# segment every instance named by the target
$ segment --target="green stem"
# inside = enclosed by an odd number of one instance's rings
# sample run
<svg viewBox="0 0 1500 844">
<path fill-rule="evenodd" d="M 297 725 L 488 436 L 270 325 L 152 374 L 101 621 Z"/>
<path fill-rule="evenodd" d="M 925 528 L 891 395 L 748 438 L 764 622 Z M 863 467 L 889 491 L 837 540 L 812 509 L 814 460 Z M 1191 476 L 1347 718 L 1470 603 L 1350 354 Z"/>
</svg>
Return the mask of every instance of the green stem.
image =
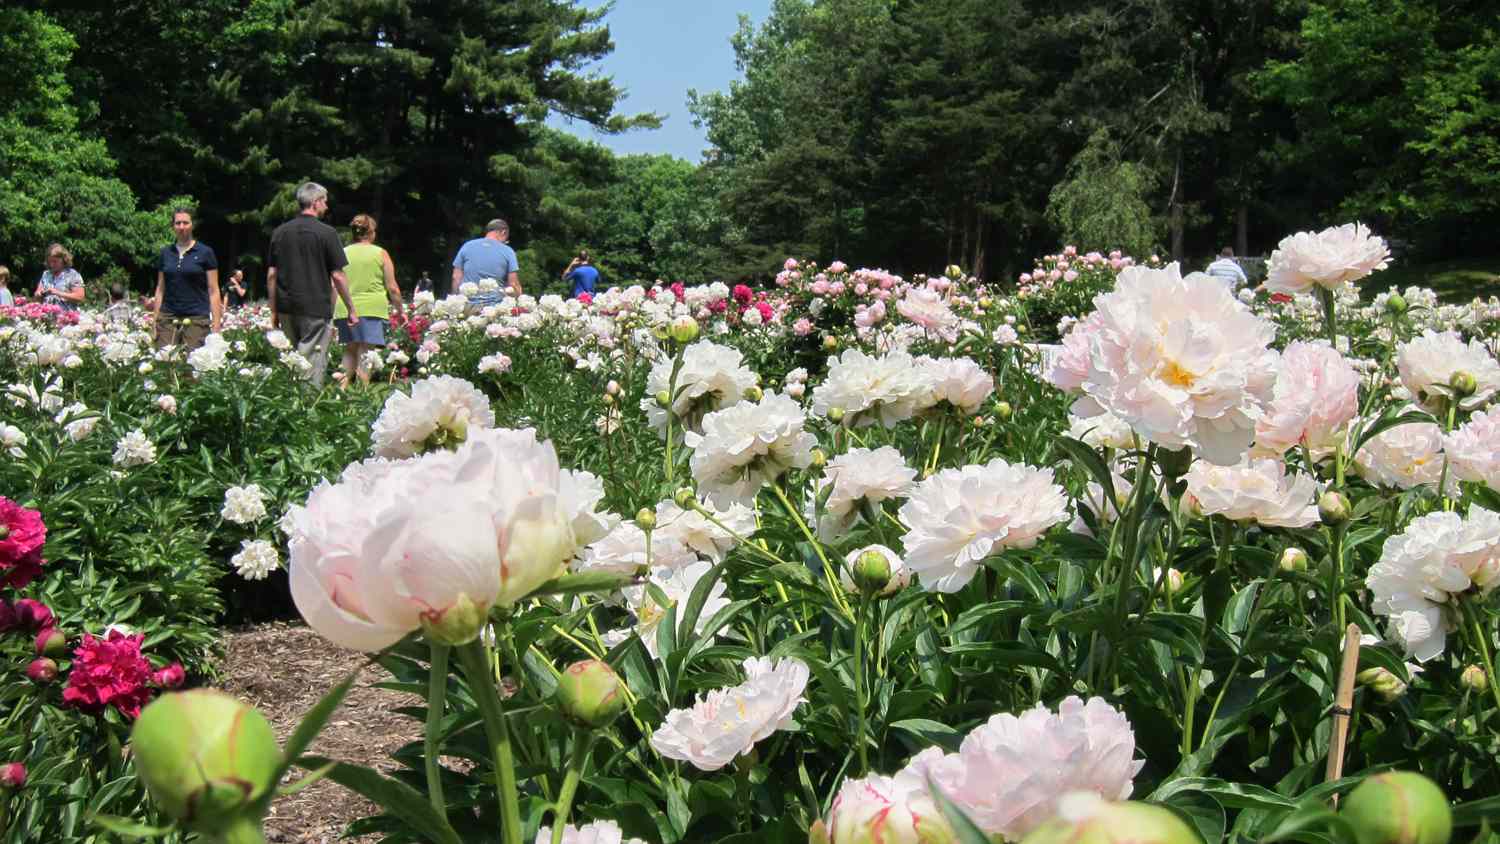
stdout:
<svg viewBox="0 0 1500 844">
<path fill-rule="evenodd" d="M 551 839 L 552 844 L 561 844 L 565 828 L 580 779 L 587 763 L 594 739 L 594 732 L 588 728 L 579 727 L 574 729 L 574 747 L 555 807 L 554 820 Z"/>
<path fill-rule="evenodd" d="M 871 597 L 862 591 L 854 630 L 853 659 L 856 704 L 858 716 L 856 742 L 860 766 L 859 775 L 864 776 L 869 770 L 866 745 L 867 723 L 867 705 L 865 685 L 865 653 L 864 642 L 865 624 Z"/>
<path fill-rule="evenodd" d="M 665 458 L 666 462 L 665 469 L 666 481 L 668 485 L 674 484 L 675 472 L 673 450 L 675 411 L 676 387 L 677 380 L 682 364 L 685 347 L 679 347 L 674 356 L 672 372 L 669 378 L 668 394 L 669 400 L 665 409 L 667 420 Z"/>
<path fill-rule="evenodd" d="M 1150 483 L 1150 473 L 1155 451 L 1155 446 L 1149 446 L 1142 456 L 1138 465 L 1131 506 L 1122 540 L 1123 544 L 1120 574 L 1117 591 L 1115 612 L 1116 632 L 1123 632 L 1125 628 L 1125 619 L 1130 581 L 1137 567 L 1136 555 L 1141 523 L 1145 510 L 1149 505 L 1147 495 L 1154 485 Z"/>
<path fill-rule="evenodd" d="M 1333 291 L 1321 286 L 1317 288 L 1323 305 L 1325 330 L 1330 344 L 1337 350 L 1336 336 L 1335 299 Z"/>
<path fill-rule="evenodd" d="M 835 572 L 819 541 L 815 538 L 782 489 L 779 482 L 773 482 L 770 486 L 785 510 L 797 525 L 814 550 L 822 563 L 826 580 L 835 603 L 847 617 L 853 619 L 853 613 L 842 594 L 843 590 Z"/>
<path fill-rule="evenodd" d="M 473 694 L 479 706 L 491 748 L 497 787 L 497 798 L 502 824 L 503 844 L 521 844 L 522 839 L 514 761 L 508 729 L 488 654 L 483 645 L 477 641 L 458 647 L 457 652 Z"/>
<path fill-rule="evenodd" d="M 1500 687 L 1489 649 L 1489 635 L 1483 624 L 1480 611 L 1470 599 L 1462 599 L 1463 614 L 1469 619 L 1473 635 L 1479 648 L 1489 688 L 1495 701 L 1497 710 L 1500 710 Z M 1484 719 L 1477 717 L 1477 723 L 1482 724 Z"/>
<path fill-rule="evenodd" d="M 932 451 L 931 457 L 925 471 L 924 476 L 932 474 L 936 469 L 938 462 L 943 438 L 945 431 L 947 418 L 945 414 L 940 420 Z"/>
<path fill-rule="evenodd" d="M 265 844 L 266 840 L 262 828 L 262 819 L 242 816 L 233 821 L 215 837 L 209 838 L 217 844 Z"/>
<path fill-rule="evenodd" d="M 431 658 L 426 719 L 424 735 L 424 763 L 429 799 L 433 807 L 440 816 L 446 817 L 447 813 L 441 778 L 440 755 L 441 724 L 445 712 L 450 646 L 434 643 L 431 646 Z"/>
<path fill-rule="evenodd" d="M 1344 540 L 1347 526 L 1342 524 L 1329 527 L 1331 548 L 1330 587 L 1330 599 L 1333 603 L 1332 612 L 1335 623 L 1335 630 L 1340 631 L 1346 629 L 1345 610 L 1342 591 L 1344 563 Z"/>
</svg>

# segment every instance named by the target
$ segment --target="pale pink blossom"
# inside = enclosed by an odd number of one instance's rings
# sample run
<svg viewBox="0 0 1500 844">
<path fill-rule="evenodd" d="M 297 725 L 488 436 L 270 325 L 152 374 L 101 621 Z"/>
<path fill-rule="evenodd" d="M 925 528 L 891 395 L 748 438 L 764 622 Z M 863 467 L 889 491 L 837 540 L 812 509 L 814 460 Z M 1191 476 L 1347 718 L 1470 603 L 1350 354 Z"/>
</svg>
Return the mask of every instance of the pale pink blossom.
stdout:
<svg viewBox="0 0 1500 844">
<path fill-rule="evenodd" d="M 1276 382 L 1264 414 L 1257 424 L 1255 445 L 1258 452 L 1279 455 L 1288 449 L 1305 445 L 1316 458 L 1332 451 L 1343 439 L 1347 425 L 1357 412 L 1360 377 L 1340 353 L 1330 346 L 1294 341 L 1281 355 Z"/>
<path fill-rule="evenodd" d="M 1320 517 L 1315 502 L 1318 491 L 1317 481 L 1309 475 L 1288 475 L 1281 461 L 1267 458 L 1247 461 L 1230 467 L 1217 466 L 1204 461 L 1195 461 L 1186 474 L 1187 492 L 1207 515 L 1220 514 L 1233 521 L 1251 521 L 1265 526 L 1304 527 L 1317 523 Z"/>
</svg>

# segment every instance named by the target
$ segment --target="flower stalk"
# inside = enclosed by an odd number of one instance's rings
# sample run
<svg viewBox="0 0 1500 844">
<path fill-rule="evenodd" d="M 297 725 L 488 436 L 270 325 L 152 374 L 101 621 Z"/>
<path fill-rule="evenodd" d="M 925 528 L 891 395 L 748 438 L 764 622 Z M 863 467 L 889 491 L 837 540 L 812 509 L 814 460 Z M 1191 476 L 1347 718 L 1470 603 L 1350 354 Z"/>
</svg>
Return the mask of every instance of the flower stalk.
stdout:
<svg viewBox="0 0 1500 844">
<path fill-rule="evenodd" d="M 518 791 L 516 781 L 514 759 L 509 733 L 488 650 L 477 641 L 457 647 L 458 656 L 480 710 L 491 748 L 496 780 L 498 805 L 502 824 L 502 844 L 522 844 Z"/>
<path fill-rule="evenodd" d="M 432 643 L 426 720 L 424 734 L 424 765 L 430 802 L 439 815 L 446 817 L 446 804 L 441 779 L 440 752 L 441 724 L 445 712 L 450 646 Z"/>
<path fill-rule="evenodd" d="M 576 727 L 573 731 L 574 746 L 555 806 L 551 840 L 552 844 L 561 844 L 577 788 L 594 742 L 594 730 L 583 727 Z"/>
</svg>

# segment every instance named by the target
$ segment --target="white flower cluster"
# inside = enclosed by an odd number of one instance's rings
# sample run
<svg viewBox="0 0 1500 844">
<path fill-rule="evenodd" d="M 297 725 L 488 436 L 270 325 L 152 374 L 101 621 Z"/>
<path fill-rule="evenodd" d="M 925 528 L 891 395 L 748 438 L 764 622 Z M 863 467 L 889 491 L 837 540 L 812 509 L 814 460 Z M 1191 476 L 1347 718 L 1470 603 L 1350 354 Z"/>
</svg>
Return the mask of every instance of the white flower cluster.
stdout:
<svg viewBox="0 0 1500 844">
<path fill-rule="evenodd" d="M 1205 461 L 1195 461 L 1185 476 L 1187 492 L 1205 515 L 1221 515 L 1233 521 L 1252 522 L 1265 526 L 1304 527 L 1317 523 L 1320 517 L 1315 502 L 1318 492 L 1317 481 L 1310 475 L 1288 475 L 1284 464 L 1279 460 L 1269 458 L 1244 461 L 1231 467 L 1216 466 Z"/>
<path fill-rule="evenodd" d="M 264 494 L 259 485 L 254 483 L 244 486 L 231 486 L 226 491 L 223 505 L 221 509 L 221 518 L 241 525 L 254 523 L 267 515 Z"/>
<path fill-rule="evenodd" d="M 275 545 L 266 540 L 242 540 L 240 551 L 231 557 L 230 562 L 240 576 L 248 580 L 263 580 L 272 572 L 280 569 L 280 557 Z"/>
<path fill-rule="evenodd" d="M 1387 266 L 1389 251 L 1384 239 L 1373 235 L 1365 224 L 1356 222 L 1326 229 L 1318 233 L 1302 232 L 1283 238 L 1270 257 L 1266 287 L 1270 291 L 1291 294 L 1304 293 L 1317 287 L 1333 289 L 1345 286 Z"/>
<path fill-rule="evenodd" d="M 1389 617 L 1389 637 L 1405 645 L 1407 655 L 1425 663 L 1443 653 L 1447 634 L 1456 614 L 1456 602 L 1472 591 L 1485 596 L 1500 582 L 1500 515 L 1475 505 L 1466 518 L 1454 512 L 1435 512 L 1414 519 L 1405 531 L 1384 541 L 1380 559 L 1369 571 L 1366 580 L 1376 614 Z"/>
<path fill-rule="evenodd" d="M 684 441 L 694 451 L 690 461 L 691 471 L 700 488 L 718 507 L 725 508 L 734 503 L 750 504 L 764 484 L 773 482 L 788 469 L 805 468 L 811 464 L 816 437 L 804 430 L 804 417 L 797 403 L 785 395 L 767 392 L 758 403 L 742 402 L 709 414 L 702 420 L 702 433 L 687 430 Z"/>
<path fill-rule="evenodd" d="M 1397 366 L 1402 384 L 1414 399 L 1431 411 L 1441 412 L 1443 399 L 1451 395 L 1451 385 L 1455 375 L 1465 373 L 1474 379 L 1474 392 L 1459 399 L 1459 407 L 1470 409 L 1482 406 L 1500 390 L 1500 365 L 1477 338 L 1465 343 L 1456 331 L 1433 332 L 1429 330 L 1400 346 L 1397 353 Z"/>
<path fill-rule="evenodd" d="M 746 392 L 757 384 L 757 375 L 744 364 L 743 355 L 738 350 L 701 339 L 684 349 L 675 382 L 675 392 L 671 397 L 670 406 L 672 415 L 690 431 L 700 431 L 701 418 L 705 414 L 732 406 L 744 401 Z M 652 428 L 665 436 L 668 420 L 667 409 L 657 404 L 656 395 L 671 391 L 674 360 L 664 357 L 653 365 L 647 377 L 646 394 L 640 404 Z"/>
<path fill-rule="evenodd" d="M 388 397 L 379 416 L 372 427 L 372 450 L 377 457 L 398 458 L 414 456 L 435 444 L 428 441 L 438 436 L 451 445 L 464 441 L 474 429 L 493 428 L 495 420 L 488 398 L 468 381 L 450 376 L 437 376 L 414 382 L 409 394 L 395 391 Z"/>
<path fill-rule="evenodd" d="M 129 432 L 118 440 L 113 455 L 113 463 L 117 466 L 125 468 L 149 464 L 155 461 L 157 454 L 155 445 L 147 438 L 142 430 L 138 428 Z"/>
<path fill-rule="evenodd" d="M 826 498 L 823 514 L 816 525 L 819 536 L 823 541 L 833 541 L 844 534 L 854 523 L 863 504 L 878 506 L 885 500 L 905 497 L 918 472 L 908 467 L 902 454 L 890 445 L 875 449 L 855 448 L 830 460 L 814 490 L 814 498 Z"/>
<path fill-rule="evenodd" d="M 796 657 L 773 660 L 767 657 L 755 657 L 744 660 L 745 682 L 737 686 L 710 691 L 690 708 L 672 710 L 651 737 L 650 744 L 663 757 L 689 762 L 699 770 L 712 771 L 720 769 L 776 731 L 791 726 L 793 712 L 801 702 L 810 674 L 808 666 Z"/>
<path fill-rule="evenodd" d="M 1450 472 L 1459 479 L 1483 484 L 1500 493 L 1500 406 L 1496 406 L 1483 413 L 1476 413 L 1462 426 L 1451 434 L 1444 436 L 1442 449 L 1450 458 Z"/>
</svg>

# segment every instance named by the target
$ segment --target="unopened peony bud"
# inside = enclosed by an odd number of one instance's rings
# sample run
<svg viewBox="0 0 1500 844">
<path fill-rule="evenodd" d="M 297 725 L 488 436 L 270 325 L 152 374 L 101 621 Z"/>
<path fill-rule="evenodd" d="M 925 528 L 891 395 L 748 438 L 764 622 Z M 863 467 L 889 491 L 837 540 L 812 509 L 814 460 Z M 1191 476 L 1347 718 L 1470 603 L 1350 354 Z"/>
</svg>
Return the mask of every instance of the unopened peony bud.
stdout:
<svg viewBox="0 0 1500 844">
<path fill-rule="evenodd" d="M 816 819 L 809 828 L 808 844 L 831 844 L 831 839 L 827 828 L 822 819 Z"/>
<path fill-rule="evenodd" d="M 651 331 L 656 340 L 667 340 L 671 335 L 670 326 L 665 324 L 657 324 L 652 326 Z"/>
<path fill-rule="evenodd" d="M 0 541 L 3 541 L 9 538 L 10 532 L 9 526 L 5 524 L 0 524 Z"/>
<path fill-rule="evenodd" d="M 823 337 L 823 349 L 827 352 L 831 352 L 836 351 L 839 345 L 837 338 L 831 335 Z"/>
<path fill-rule="evenodd" d="M 655 401 L 659 407 L 665 409 L 671 407 L 671 393 L 667 390 L 661 390 L 655 394 Z"/>
<path fill-rule="evenodd" d="M 581 726 L 601 729 L 613 722 L 624 710 L 626 702 L 619 677 L 609 665 L 599 660 L 585 660 L 573 664 L 564 670 L 558 681 L 557 696 L 563 715 L 571 721 Z"/>
<path fill-rule="evenodd" d="M 760 402 L 764 394 L 762 389 L 758 386 L 753 385 L 743 390 L 743 396 L 745 400 L 752 402 Z"/>
<path fill-rule="evenodd" d="M 613 396 L 617 396 L 621 393 L 621 388 L 617 381 L 611 379 L 607 384 L 605 389 L 607 394 Z"/>
<path fill-rule="evenodd" d="M 1478 665 L 1468 665 L 1461 673 L 1461 682 L 1466 688 L 1476 692 L 1485 692 L 1489 686 L 1489 679 L 1484 669 Z"/>
<path fill-rule="evenodd" d="M 635 516 L 635 525 L 644 531 L 651 531 L 655 529 L 657 522 L 656 512 L 650 508 L 641 508 Z"/>
<path fill-rule="evenodd" d="M 1392 771 L 1368 777 L 1345 798 L 1340 814 L 1354 830 L 1358 844 L 1447 844 L 1452 834 L 1452 816 L 1446 796 L 1433 781 L 1416 772 Z"/>
<path fill-rule="evenodd" d="M 1157 460 L 1163 475 L 1168 478 L 1179 478 L 1186 474 L 1194 457 L 1189 449 L 1184 448 L 1175 451 L 1163 449 L 1158 451 Z"/>
<path fill-rule="evenodd" d="M 1359 672 L 1356 676 L 1356 680 L 1361 684 L 1369 687 L 1387 703 L 1395 701 L 1404 695 L 1407 689 L 1407 684 L 1383 667 L 1373 667 Z"/>
<path fill-rule="evenodd" d="M 1190 520 L 1200 518 L 1204 515 L 1201 504 L 1195 496 L 1190 493 L 1184 493 L 1180 499 L 1178 509 L 1181 516 L 1185 519 Z"/>
<path fill-rule="evenodd" d="M 1003 421 L 1009 419 L 1012 415 L 1013 411 L 1012 407 L 1008 402 L 1000 401 L 995 404 L 994 409 L 994 413 L 995 417 Z"/>
<path fill-rule="evenodd" d="M 1180 593 L 1184 586 L 1184 576 L 1182 572 L 1174 568 L 1169 567 L 1166 572 L 1165 583 L 1164 585 L 1168 595 L 1174 596 Z"/>
<path fill-rule="evenodd" d="M 169 665 L 152 673 L 151 678 L 152 685 L 162 689 L 175 689 L 181 687 L 185 681 L 185 671 L 182 665 L 176 661 Z"/>
<path fill-rule="evenodd" d="M 55 624 L 55 616 L 48 606 L 34 599 L 21 599 L 14 602 L 13 607 L 16 625 L 21 629 L 27 632 L 36 632 Z"/>
<path fill-rule="evenodd" d="M 138 775 L 159 809 L 193 829 L 212 835 L 247 826 L 259 827 L 261 818 L 253 816 L 258 800 L 272 787 L 282 756 L 271 727 L 260 712 L 223 692 L 206 688 L 189 691 L 166 693 L 144 709 L 132 729 L 131 742 Z"/>
<path fill-rule="evenodd" d="M 67 650 L 67 644 L 66 637 L 54 627 L 49 627 L 39 632 L 36 636 L 34 644 L 36 655 L 41 656 L 55 657 L 65 655 Z"/>
<path fill-rule="evenodd" d="M 465 593 L 460 593 L 452 605 L 444 610 L 424 612 L 421 618 L 421 625 L 424 633 L 432 642 L 453 646 L 465 644 L 477 638 L 488 617 L 488 606 L 479 606 Z"/>
<path fill-rule="evenodd" d="M 885 589 L 892 577 L 892 564 L 885 554 L 878 550 L 871 549 L 859 554 L 851 568 L 850 576 L 860 591 L 865 594 L 876 594 Z"/>
<path fill-rule="evenodd" d="M 615 396 L 607 393 L 601 397 L 601 402 L 607 407 L 613 406 L 616 402 Z"/>
<path fill-rule="evenodd" d="M 680 343 L 689 343 L 698 336 L 699 328 L 697 321 L 693 317 L 686 315 L 675 317 L 671 324 L 670 332 L 673 339 Z"/>
<path fill-rule="evenodd" d="M 24 764 L 19 762 L 13 762 L 0 765 L 0 788 L 15 790 L 24 787 L 27 779 L 27 770 Z"/>
<path fill-rule="evenodd" d="M 1199 844 L 1200 839 L 1196 832 L 1170 810 L 1164 807 L 1138 802 L 1108 802 L 1094 792 L 1074 792 L 1060 796 L 1057 802 L 1057 815 L 1021 838 L 1021 844 L 1138 844 Z"/>
<path fill-rule="evenodd" d="M 1284 572 L 1291 573 L 1307 571 L 1309 559 L 1304 549 L 1293 546 L 1285 549 L 1279 561 L 1279 567 Z"/>
<path fill-rule="evenodd" d="M 1336 526 L 1344 524 L 1349 521 L 1351 514 L 1350 506 L 1346 498 L 1336 491 L 1329 491 L 1322 494 L 1318 501 L 1318 511 L 1323 524 L 1330 526 Z"/>
<path fill-rule="evenodd" d="M 692 503 L 696 502 L 696 493 L 694 489 L 690 487 L 681 487 L 676 490 L 674 494 L 674 502 L 680 507 L 684 509 L 689 509 Z"/>
<path fill-rule="evenodd" d="M 1385 308 L 1388 313 L 1395 316 L 1400 316 L 1406 313 L 1408 306 L 1407 302 L 1400 294 L 1392 293 L 1387 298 L 1385 304 Z"/>
<path fill-rule="evenodd" d="M 828 459 L 825 453 L 820 449 L 814 448 L 811 453 L 811 468 L 820 469 L 827 465 Z"/>
<path fill-rule="evenodd" d="M 837 407 L 833 407 L 829 409 L 827 416 L 831 422 L 837 423 L 841 422 L 845 415 L 844 409 Z"/>
<path fill-rule="evenodd" d="M 31 681 L 40 685 L 50 684 L 55 681 L 58 675 L 58 665 L 53 659 L 46 657 L 38 657 L 29 664 L 26 671 L 27 676 Z"/>
<path fill-rule="evenodd" d="M 979 306 L 986 309 L 990 308 L 992 304 L 992 300 L 987 296 L 981 296 L 978 301 Z"/>
<path fill-rule="evenodd" d="M 945 270 L 945 276 L 950 279 L 957 280 L 963 276 L 963 271 L 957 264 L 949 264 Z"/>
<path fill-rule="evenodd" d="M 1465 398 L 1473 395 L 1476 391 L 1478 386 L 1474 375 L 1466 371 L 1456 371 L 1450 376 L 1449 385 L 1456 397 Z"/>
</svg>

